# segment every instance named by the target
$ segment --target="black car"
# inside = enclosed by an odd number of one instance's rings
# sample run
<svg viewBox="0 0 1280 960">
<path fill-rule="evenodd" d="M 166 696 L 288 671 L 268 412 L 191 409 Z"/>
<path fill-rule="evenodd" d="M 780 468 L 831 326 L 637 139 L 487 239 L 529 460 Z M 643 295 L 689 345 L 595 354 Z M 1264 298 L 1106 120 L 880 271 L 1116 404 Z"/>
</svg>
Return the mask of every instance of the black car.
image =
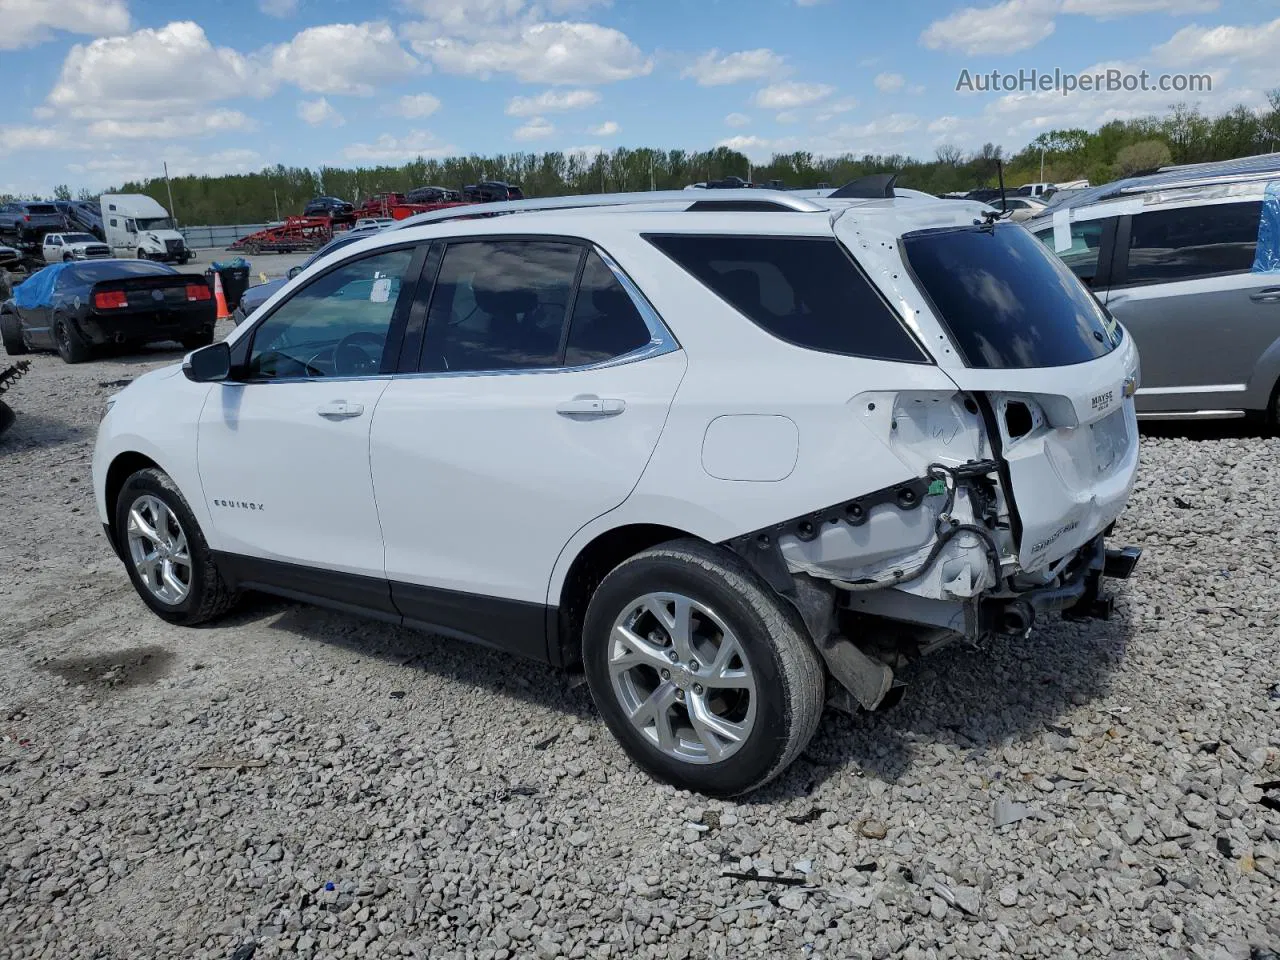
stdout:
<svg viewBox="0 0 1280 960">
<path fill-rule="evenodd" d="M 354 216 L 354 209 L 353 205 L 338 198 L 324 196 L 315 198 L 306 204 L 303 212 L 303 216 L 320 217 L 329 217 L 333 219 L 350 218 Z"/>
<path fill-rule="evenodd" d="M 149 261 L 123 260 L 100 260 L 53 264 L 39 271 L 14 290 L 12 298 L 0 304 L 0 339 L 11 356 L 38 349 L 56 350 L 66 363 L 78 363 L 89 359 L 93 348 L 111 343 L 136 346 L 159 341 L 178 341 L 189 351 L 213 342 L 216 308 L 208 282 L 203 276 L 180 273 L 167 265 Z"/>
<path fill-rule="evenodd" d="M 457 191 L 437 186 L 425 186 L 410 190 L 405 196 L 406 203 L 421 204 L 455 202 L 460 199 L 460 195 Z"/>
<path fill-rule="evenodd" d="M 60 232 L 68 229 L 68 221 L 53 202 L 16 201 L 0 205 L 0 237 L 12 238 L 20 246 L 38 246 L 45 233 Z"/>
<path fill-rule="evenodd" d="M 496 202 L 520 200 L 524 199 L 524 195 L 519 185 L 498 181 L 480 181 L 478 184 L 464 186 L 463 199 L 473 202 Z"/>
</svg>

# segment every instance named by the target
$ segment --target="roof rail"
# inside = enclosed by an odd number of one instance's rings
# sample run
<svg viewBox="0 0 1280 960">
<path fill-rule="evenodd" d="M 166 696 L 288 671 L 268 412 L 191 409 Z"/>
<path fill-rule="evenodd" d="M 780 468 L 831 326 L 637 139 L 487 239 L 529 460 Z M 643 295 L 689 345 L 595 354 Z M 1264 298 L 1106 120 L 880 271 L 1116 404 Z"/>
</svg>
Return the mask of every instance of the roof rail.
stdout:
<svg viewBox="0 0 1280 960">
<path fill-rule="evenodd" d="M 400 222 L 395 229 L 456 220 L 530 212 L 623 206 L 634 207 L 652 205 L 659 209 L 668 207 L 681 210 L 713 211 L 754 210 L 770 209 L 781 212 L 797 212 L 812 213 L 827 212 L 828 208 L 810 199 L 793 195 L 789 191 L 753 189 L 722 189 L 708 192 L 658 191 L 568 196 L 466 205 L 414 215 Z"/>
<path fill-rule="evenodd" d="M 1122 195 L 1143 194 L 1158 191 L 1261 181 L 1268 181 L 1280 178 L 1280 172 L 1274 171 L 1257 171 L 1245 173 L 1226 173 L 1128 186 L 1120 188 L 1116 193 Z"/>
</svg>

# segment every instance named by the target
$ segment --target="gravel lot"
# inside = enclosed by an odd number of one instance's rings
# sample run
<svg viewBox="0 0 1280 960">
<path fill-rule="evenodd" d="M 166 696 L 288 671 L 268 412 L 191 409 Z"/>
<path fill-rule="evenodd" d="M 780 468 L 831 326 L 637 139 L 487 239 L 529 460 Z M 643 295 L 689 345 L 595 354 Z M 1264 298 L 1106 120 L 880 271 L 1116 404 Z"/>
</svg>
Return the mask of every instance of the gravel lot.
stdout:
<svg viewBox="0 0 1280 960">
<path fill-rule="evenodd" d="M 1279 442 L 1238 431 L 1145 437 L 1140 486 L 1116 536 L 1146 550 L 1111 623 L 1043 628 L 1029 639 L 944 653 L 911 669 L 906 702 L 884 715 L 828 716 L 810 749 L 784 778 L 742 802 L 712 802 L 655 785 L 631 767 L 570 677 L 475 648 L 284 602 L 256 598 L 228 621 L 197 631 L 172 628 L 145 611 L 101 534 L 90 491 L 90 450 L 103 401 L 123 381 L 178 355 L 160 350 L 71 368 L 44 354 L 8 396 L 19 416 L 0 449 L 0 958 L 226 958 L 252 942 L 259 957 L 906 957 L 1249 957 L 1251 948 L 1280 946 L 1280 791 L 1257 786 L 1280 778 L 1280 593 L 1274 544 L 1280 528 Z M 787 876 L 796 886 L 722 876 L 726 871 Z M 994 815 L 1027 815 L 998 828 Z"/>
</svg>

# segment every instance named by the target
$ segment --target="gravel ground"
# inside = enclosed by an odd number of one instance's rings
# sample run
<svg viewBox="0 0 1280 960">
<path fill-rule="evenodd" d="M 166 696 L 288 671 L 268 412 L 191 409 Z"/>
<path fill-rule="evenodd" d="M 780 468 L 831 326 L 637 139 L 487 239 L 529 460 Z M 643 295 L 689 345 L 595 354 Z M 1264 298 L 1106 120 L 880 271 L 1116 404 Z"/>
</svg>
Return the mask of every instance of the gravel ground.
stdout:
<svg viewBox="0 0 1280 960">
<path fill-rule="evenodd" d="M 873 716 L 828 715 L 810 749 L 784 778 L 742 802 L 712 802 L 653 784 L 631 766 L 596 717 L 586 691 L 558 672 L 455 643 L 288 603 L 255 599 L 228 621 L 196 631 L 170 627 L 145 611 L 99 531 L 89 481 L 90 448 L 103 401 L 119 382 L 177 355 L 156 351 L 72 368 L 45 354 L 9 396 L 19 420 L 0 445 L 0 958 L 226 958 L 253 942 L 259 957 L 876 957 L 1249 957 L 1250 949 L 1280 946 L 1280 811 L 1258 784 L 1280 779 L 1280 612 L 1274 544 L 1280 524 L 1276 479 L 1280 442 L 1234 433 L 1146 436 L 1140 486 L 1116 536 L 1146 550 L 1111 623 L 1043 628 L 1029 639 L 943 653 L 909 671 L 910 693 L 900 708 Z M 724 876 L 725 872 L 788 877 L 789 884 Z"/>
</svg>

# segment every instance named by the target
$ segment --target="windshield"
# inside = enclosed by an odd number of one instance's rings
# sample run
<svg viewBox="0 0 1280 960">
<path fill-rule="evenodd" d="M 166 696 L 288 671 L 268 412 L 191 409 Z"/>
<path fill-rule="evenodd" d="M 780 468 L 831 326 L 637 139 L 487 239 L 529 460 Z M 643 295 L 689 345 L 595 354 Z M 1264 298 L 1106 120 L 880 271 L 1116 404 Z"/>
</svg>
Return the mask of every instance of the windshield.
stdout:
<svg viewBox="0 0 1280 960">
<path fill-rule="evenodd" d="M 968 367 L 1010 369 L 1064 366 L 1090 361 L 1109 353 L 1119 342 L 1119 328 L 1068 267 L 1018 224 L 1002 224 L 935 229 L 903 235 L 902 248 L 915 277 L 930 300 L 940 321 L 947 327 Z"/>
<path fill-rule="evenodd" d="M 135 222 L 139 230 L 170 230 L 174 229 L 171 218 L 167 217 L 160 218 L 137 218 Z"/>
<path fill-rule="evenodd" d="M 97 243 L 96 238 L 89 234 L 85 233 L 62 234 L 64 242 L 69 244 L 86 243 Z"/>
</svg>

